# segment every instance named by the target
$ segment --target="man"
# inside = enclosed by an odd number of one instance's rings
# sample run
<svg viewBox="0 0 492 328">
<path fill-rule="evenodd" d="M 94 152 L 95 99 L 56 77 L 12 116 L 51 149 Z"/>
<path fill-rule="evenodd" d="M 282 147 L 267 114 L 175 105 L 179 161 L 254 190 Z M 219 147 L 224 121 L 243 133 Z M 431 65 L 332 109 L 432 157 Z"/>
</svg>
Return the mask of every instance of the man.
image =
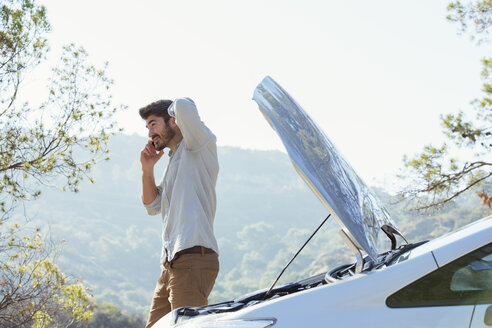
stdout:
<svg viewBox="0 0 492 328">
<path fill-rule="evenodd" d="M 166 100 L 157 101 L 139 110 L 140 116 L 145 120 L 150 140 L 140 154 L 142 169 L 143 203 L 149 215 L 162 214 L 162 240 L 163 244 L 161 256 L 162 272 L 157 283 L 146 328 L 150 327 L 171 310 L 185 306 L 202 306 L 208 303 L 207 299 L 212 289 L 219 270 L 218 247 L 213 231 L 213 224 L 216 207 L 215 187 L 219 168 L 217 154 L 216 137 L 201 121 L 194 103 L 190 98 L 181 98 L 174 101 Z M 164 148 L 170 148 L 168 166 L 160 184 L 156 185 L 154 177 L 154 165 L 162 157 Z"/>
</svg>

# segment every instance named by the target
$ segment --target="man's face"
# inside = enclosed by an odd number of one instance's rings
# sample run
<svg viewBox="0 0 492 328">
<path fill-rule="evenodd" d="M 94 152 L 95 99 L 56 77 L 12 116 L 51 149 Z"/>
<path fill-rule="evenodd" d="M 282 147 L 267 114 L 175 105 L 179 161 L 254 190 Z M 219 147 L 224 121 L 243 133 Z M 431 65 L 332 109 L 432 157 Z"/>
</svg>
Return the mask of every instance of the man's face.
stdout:
<svg viewBox="0 0 492 328">
<path fill-rule="evenodd" d="M 167 147 L 169 143 L 175 136 L 175 132 L 170 125 L 164 122 L 164 118 L 154 115 L 150 115 L 146 120 L 146 126 L 149 132 L 148 134 L 149 138 L 153 141 L 154 147 L 158 150 L 162 150 Z"/>
</svg>

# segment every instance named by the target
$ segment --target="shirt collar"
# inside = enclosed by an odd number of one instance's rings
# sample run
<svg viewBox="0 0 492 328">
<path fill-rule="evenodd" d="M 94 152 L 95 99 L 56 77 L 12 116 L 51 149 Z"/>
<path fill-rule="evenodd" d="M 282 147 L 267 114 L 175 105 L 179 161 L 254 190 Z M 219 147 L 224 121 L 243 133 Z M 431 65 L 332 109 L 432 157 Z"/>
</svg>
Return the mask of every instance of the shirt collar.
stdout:
<svg viewBox="0 0 492 328">
<path fill-rule="evenodd" d="M 183 140 L 179 141 L 176 145 L 174 150 L 170 149 L 169 154 L 168 154 L 170 158 L 172 158 L 174 154 L 178 149 Z"/>
</svg>

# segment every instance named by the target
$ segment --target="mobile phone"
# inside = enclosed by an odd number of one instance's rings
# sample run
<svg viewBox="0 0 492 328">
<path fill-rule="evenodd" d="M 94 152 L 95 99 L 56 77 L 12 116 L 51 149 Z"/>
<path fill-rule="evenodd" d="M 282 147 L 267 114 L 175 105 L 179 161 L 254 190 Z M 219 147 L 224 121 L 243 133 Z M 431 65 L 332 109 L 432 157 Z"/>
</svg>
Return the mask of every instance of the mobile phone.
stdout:
<svg viewBox="0 0 492 328">
<path fill-rule="evenodd" d="M 160 152 L 156 149 L 155 144 L 154 142 L 151 142 L 151 146 L 156 153 Z"/>
</svg>

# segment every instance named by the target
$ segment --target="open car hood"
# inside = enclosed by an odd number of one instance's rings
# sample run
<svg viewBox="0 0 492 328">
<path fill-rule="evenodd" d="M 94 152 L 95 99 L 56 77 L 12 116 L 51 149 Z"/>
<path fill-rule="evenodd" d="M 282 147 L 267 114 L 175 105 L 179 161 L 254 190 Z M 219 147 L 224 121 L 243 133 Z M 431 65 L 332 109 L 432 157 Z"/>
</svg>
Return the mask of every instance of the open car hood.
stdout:
<svg viewBox="0 0 492 328">
<path fill-rule="evenodd" d="M 323 132 L 294 99 L 279 85 L 272 78 L 267 76 L 255 89 L 253 98 L 259 106 L 260 110 L 281 139 L 296 170 L 341 226 L 345 233 L 348 234 L 358 249 L 363 249 L 374 261 L 380 253 L 388 251 L 388 236 L 391 240 L 394 249 L 394 234 L 400 234 L 388 213 L 380 204 L 375 196 L 347 162 L 343 158 L 332 143 Z"/>
</svg>

